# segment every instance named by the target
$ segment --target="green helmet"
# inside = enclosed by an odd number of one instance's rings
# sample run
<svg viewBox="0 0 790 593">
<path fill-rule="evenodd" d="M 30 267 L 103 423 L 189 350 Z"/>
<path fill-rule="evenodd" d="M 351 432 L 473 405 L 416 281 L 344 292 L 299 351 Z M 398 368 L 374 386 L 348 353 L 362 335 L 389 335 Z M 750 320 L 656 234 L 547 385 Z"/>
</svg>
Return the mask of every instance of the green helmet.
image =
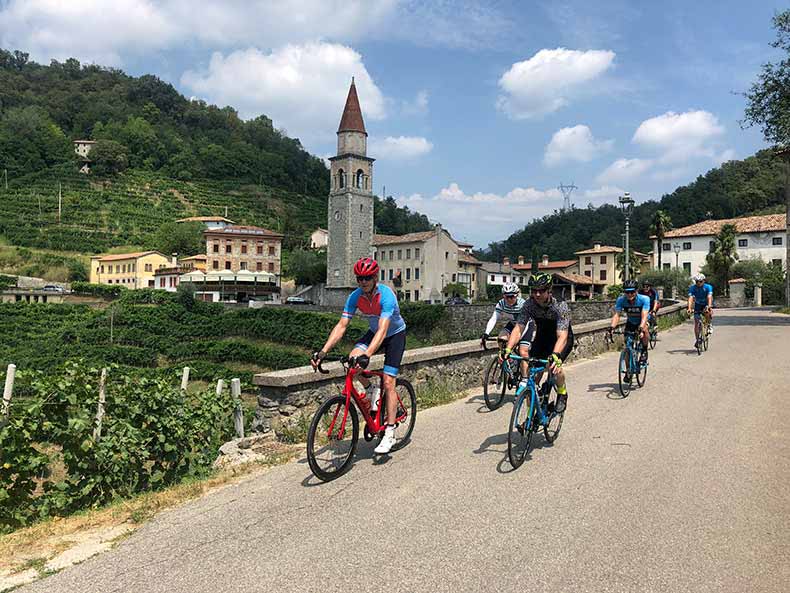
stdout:
<svg viewBox="0 0 790 593">
<path fill-rule="evenodd" d="M 552 286 L 553 280 L 552 275 L 544 272 L 538 272 L 531 275 L 528 281 L 528 286 L 530 289 L 535 288 L 547 288 Z"/>
</svg>

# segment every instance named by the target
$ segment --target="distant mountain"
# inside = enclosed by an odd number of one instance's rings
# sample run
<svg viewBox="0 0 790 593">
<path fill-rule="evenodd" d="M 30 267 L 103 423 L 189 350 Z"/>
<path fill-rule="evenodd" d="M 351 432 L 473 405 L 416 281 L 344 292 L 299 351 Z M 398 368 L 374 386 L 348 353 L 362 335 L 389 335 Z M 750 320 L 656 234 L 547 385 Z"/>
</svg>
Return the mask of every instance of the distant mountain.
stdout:
<svg viewBox="0 0 790 593">
<path fill-rule="evenodd" d="M 765 211 L 783 211 L 786 165 L 769 150 L 763 150 L 746 159 L 729 161 L 699 177 L 695 181 L 664 196 L 658 201 L 648 201 L 635 206 L 631 221 L 631 242 L 635 249 L 646 252 L 653 248 L 649 239 L 651 221 L 656 211 L 661 209 L 667 212 L 676 228 L 709 219 L 732 218 Z M 569 259 L 574 257 L 574 252 L 588 247 L 596 240 L 606 244 L 618 246 L 622 245 L 623 217 L 618 207 L 606 204 L 598 207 L 575 208 L 567 212 L 558 212 L 536 219 L 503 241 L 491 243 L 487 249 L 478 253 L 479 258 L 498 261 L 504 256 L 515 257 L 522 254 L 530 259 L 534 249 L 540 254 L 549 254 L 552 259 Z"/>
</svg>

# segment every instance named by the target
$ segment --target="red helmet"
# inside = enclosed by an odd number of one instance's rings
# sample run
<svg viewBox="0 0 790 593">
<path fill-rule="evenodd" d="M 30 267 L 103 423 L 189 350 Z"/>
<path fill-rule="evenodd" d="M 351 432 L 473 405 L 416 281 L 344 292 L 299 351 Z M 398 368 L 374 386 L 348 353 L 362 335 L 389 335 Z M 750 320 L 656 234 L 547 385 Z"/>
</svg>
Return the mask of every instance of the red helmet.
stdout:
<svg viewBox="0 0 790 593">
<path fill-rule="evenodd" d="M 356 276 L 370 276 L 378 274 L 379 268 L 377 261 L 369 257 L 365 257 L 358 260 L 354 265 L 353 271 Z"/>
</svg>

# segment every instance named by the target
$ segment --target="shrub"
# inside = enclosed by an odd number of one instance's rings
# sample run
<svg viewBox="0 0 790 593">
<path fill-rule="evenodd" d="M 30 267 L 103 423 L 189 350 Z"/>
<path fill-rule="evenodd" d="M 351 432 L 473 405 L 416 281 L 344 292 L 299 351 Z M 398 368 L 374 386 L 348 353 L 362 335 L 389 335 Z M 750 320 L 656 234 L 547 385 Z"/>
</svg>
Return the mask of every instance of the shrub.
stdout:
<svg viewBox="0 0 790 593">
<path fill-rule="evenodd" d="M 71 288 L 73 292 L 80 294 L 104 297 L 105 298 L 118 298 L 123 292 L 127 290 L 126 287 L 119 285 L 106 285 L 79 281 L 72 283 Z"/>
</svg>

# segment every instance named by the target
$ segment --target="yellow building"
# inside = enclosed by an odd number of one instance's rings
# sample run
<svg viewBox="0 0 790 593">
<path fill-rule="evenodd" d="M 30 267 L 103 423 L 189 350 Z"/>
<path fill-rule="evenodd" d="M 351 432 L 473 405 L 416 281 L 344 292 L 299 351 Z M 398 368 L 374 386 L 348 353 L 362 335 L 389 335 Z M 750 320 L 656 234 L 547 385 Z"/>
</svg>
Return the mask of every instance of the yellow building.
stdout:
<svg viewBox="0 0 790 593">
<path fill-rule="evenodd" d="M 597 241 L 592 248 L 575 252 L 578 257 L 579 273 L 596 281 L 605 284 L 604 292 L 609 285 L 621 284 L 621 268 L 617 264 L 617 258 L 624 250 L 620 247 L 603 245 Z M 641 252 L 633 251 L 639 263 L 630 267 L 638 269 L 640 273 L 650 269 L 650 256 Z"/>
<path fill-rule="evenodd" d="M 165 255 L 157 251 L 140 252 L 123 254 L 102 255 L 91 257 L 90 282 L 100 284 L 121 285 L 131 289 L 154 287 L 154 273 L 158 269 L 174 265 Z"/>
</svg>

